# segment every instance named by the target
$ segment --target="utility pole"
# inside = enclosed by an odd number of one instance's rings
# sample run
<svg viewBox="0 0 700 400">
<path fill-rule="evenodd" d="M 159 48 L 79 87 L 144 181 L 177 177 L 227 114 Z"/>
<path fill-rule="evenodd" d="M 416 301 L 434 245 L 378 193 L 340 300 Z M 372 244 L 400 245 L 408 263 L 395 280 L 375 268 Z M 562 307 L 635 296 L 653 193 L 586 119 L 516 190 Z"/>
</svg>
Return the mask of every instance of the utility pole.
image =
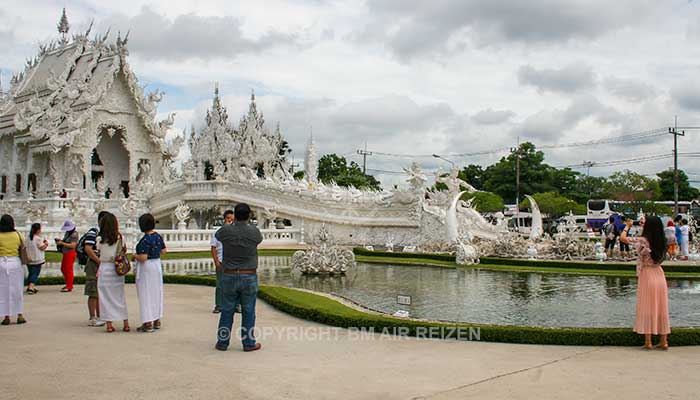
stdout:
<svg viewBox="0 0 700 400">
<path fill-rule="evenodd" d="M 372 155 L 373 153 L 369 151 L 367 151 L 367 143 L 365 140 L 365 145 L 364 150 L 362 149 L 357 150 L 357 154 L 362 155 L 363 157 L 363 174 L 367 173 L 366 172 L 366 158 L 368 155 Z"/>
<path fill-rule="evenodd" d="M 677 121 L 677 117 L 676 115 L 673 128 L 669 128 L 669 133 L 673 135 L 674 143 L 673 155 L 674 159 L 674 215 L 679 215 L 679 187 L 678 164 L 678 136 L 685 136 L 685 131 L 678 131 Z"/>
<path fill-rule="evenodd" d="M 581 164 L 585 167 L 587 167 L 587 176 L 590 176 L 590 168 L 594 166 L 595 166 L 596 163 L 592 161 L 583 161 L 583 164 Z"/>
<path fill-rule="evenodd" d="M 516 228 L 519 229 L 519 211 L 520 177 L 520 156 L 519 141 L 518 137 L 518 146 L 510 149 L 512 154 L 515 154 L 516 158 L 516 199 Z"/>
</svg>

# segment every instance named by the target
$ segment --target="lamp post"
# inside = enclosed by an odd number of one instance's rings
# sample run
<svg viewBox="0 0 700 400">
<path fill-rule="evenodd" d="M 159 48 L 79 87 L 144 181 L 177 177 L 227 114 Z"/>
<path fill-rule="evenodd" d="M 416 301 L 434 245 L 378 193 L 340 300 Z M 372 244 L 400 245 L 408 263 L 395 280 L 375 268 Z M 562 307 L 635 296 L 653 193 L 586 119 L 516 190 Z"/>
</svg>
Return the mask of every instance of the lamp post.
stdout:
<svg viewBox="0 0 700 400">
<path fill-rule="evenodd" d="M 437 154 L 433 154 L 431 155 L 435 158 L 437 158 L 450 163 L 453 168 L 455 167 L 455 163 L 452 161 L 448 159 Z"/>
</svg>

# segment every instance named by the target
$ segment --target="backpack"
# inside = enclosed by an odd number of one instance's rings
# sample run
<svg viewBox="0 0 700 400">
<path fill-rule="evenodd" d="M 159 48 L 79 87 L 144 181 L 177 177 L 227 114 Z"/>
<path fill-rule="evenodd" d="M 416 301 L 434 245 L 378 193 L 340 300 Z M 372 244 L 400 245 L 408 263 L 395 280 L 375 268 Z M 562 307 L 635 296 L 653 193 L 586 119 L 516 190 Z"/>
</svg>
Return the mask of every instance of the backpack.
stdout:
<svg viewBox="0 0 700 400">
<path fill-rule="evenodd" d="M 89 234 L 93 232 L 97 235 L 97 229 L 92 228 L 87 232 L 81 236 L 76 247 L 76 251 L 77 259 L 79 265 L 86 265 L 88 261 L 88 257 L 85 251 L 85 242 L 86 238 Z"/>
<path fill-rule="evenodd" d="M 605 229 L 606 237 L 611 240 L 615 238 L 616 235 L 615 234 L 616 228 L 614 224 L 612 223 L 608 223 L 607 225 L 606 223 Z"/>
</svg>

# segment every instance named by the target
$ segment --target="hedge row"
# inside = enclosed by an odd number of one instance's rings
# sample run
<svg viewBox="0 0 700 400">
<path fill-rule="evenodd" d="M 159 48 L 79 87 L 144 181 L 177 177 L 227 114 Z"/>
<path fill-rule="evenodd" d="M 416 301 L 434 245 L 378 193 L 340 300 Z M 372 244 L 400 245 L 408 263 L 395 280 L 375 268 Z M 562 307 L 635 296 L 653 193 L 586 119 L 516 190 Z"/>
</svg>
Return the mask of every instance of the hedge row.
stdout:
<svg viewBox="0 0 700 400">
<path fill-rule="evenodd" d="M 548 268 L 575 269 L 594 270 L 617 271 L 636 271 L 636 266 L 630 263 L 610 262 L 605 263 L 555 260 L 535 260 L 508 258 L 486 257 L 480 257 L 480 263 L 487 265 L 518 266 L 525 267 Z M 354 254 L 372 257 L 380 257 L 402 259 L 436 260 L 452 262 L 455 262 L 455 256 L 447 254 L 441 254 L 402 252 L 370 251 L 363 248 L 354 248 Z M 664 265 L 665 272 L 690 273 L 700 273 L 700 267 L 693 265 Z"/>
<path fill-rule="evenodd" d="M 293 316 L 337 327 L 362 329 L 375 331 L 404 332 L 411 336 L 416 336 L 449 339 L 455 339 L 457 329 L 471 333 L 478 329 L 480 341 L 529 344 L 602 346 L 606 345 L 625 346 L 639 346 L 643 344 L 642 337 L 625 328 L 553 328 L 445 323 L 402 319 L 359 311 L 327 297 L 290 288 L 262 285 L 257 296 L 276 308 Z M 671 344 L 675 346 L 700 345 L 700 328 L 675 328 L 670 338 Z M 216 278 L 209 276 L 164 275 L 164 283 L 209 286 L 216 286 Z M 58 285 L 64 282 L 62 277 L 43 277 L 39 279 L 39 285 Z M 74 278 L 76 284 L 84 284 L 84 277 L 80 276 Z M 126 278 L 127 283 L 134 283 L 134 274 L 128 274 Z"/>
<path fill-rule="evenodd" d="M 258 296 L 279 310 L 300 318 L 338 327 L 360 329 L 372 329 L 376 332 L 386 331 L 395 332 L 402 328 L 409 336 L 429 336 L 435 338 L 455 339 L 456 330 L 461 328 L 463 332 L 478 330 L 481 341 L 529 344 L 559 345 L 624 346 L 641 346 L 644 338 L 627 328 L 553 328 L 447 323 L 403 319 L 377 314 L 366 313 L 344 305 L 327 297 L 284 287 L 262 286 Z M 700 345 L 700 329 L 692 328 L 675 328 L 670 338 L 673 346 Z"/>
</svg>

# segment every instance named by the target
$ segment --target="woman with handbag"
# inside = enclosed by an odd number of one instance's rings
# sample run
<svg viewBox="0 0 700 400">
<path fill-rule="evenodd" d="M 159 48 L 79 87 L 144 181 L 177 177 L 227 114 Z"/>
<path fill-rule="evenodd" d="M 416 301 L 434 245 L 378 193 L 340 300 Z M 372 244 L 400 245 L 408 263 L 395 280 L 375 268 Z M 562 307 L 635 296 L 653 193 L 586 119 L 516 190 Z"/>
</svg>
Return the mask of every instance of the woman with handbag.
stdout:
<svg viewBox="0 0 700 400">
<path fill-rule="evenodd" d="M 24 275 L 23 263 L 26 263 L 26 250 L 23 239 L 21 234 L 16 231 L 13 218 L 9 215 L 3 215 L 0 218 L 0 315 L 5 316 L 0 325 L 10 325 L 10 316 L 17 315 L 17 324 L 24 324 L 26 321 L 23 315 L 23 297 Z"/>
<path fill-rule="evenodd" d="M 108 213 L 103 216 L 99 223 L 100 233 L 96 245 L 99 256 L 98 280 L 99 304 L 102 320 L 106 321 L 106 332 L 115 332 L 113 321 L 123 320 L 123 331 L 130 332 L 125 294 L 125 280 L 123 271 L 118 271 L 118 267 L 125 258 L 126 249 L 118 227 L 118 222 L 114 214 Z"/>
<path fill-rule="evenodd" d="M 61 228 L 61 231 L 65 232 L 63 239 L 56 239 L 56 243 L 59 251 L 62 253 L 61 269 L 66 285 L 61 290 L 61 292 L 72 292 L 74 284 L 74 264 L 77 256 L 76 249 L 79 239 L 75 224 L 70 220 L 66 220 Z"/>
<path fill-rule="evenodd" d="M 142 214 L 139 219 L 139 226 L 144 235 L 136 246 L 135 253 L 133 257 L 136 264 L 136 285 L 142 325 L 137 328 L 137 332 L 153 332 L 161 327 L 161 319 L 163 312 L 163 278 L 161 260 L 161 255 L 166 253 L 166 246 L 161 236 L 155 230 L 155 218 L 150 214 Z"/>
</svg>

